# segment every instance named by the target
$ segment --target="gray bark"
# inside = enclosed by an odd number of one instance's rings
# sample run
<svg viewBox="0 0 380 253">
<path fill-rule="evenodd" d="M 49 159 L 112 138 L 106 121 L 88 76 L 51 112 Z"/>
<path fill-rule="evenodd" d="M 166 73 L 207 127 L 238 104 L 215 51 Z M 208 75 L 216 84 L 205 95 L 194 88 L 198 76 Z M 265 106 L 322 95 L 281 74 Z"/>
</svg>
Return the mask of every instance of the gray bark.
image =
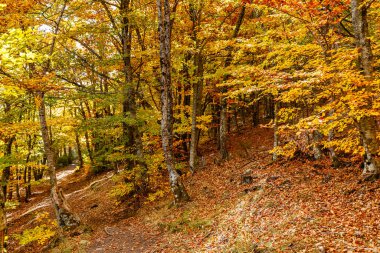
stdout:
<svg viewBox="0 0 380 253">
<path fill-rule="evenodd" d="M 367 9 L 370 7 L 366 5 L 366 1 L 360 0 L 351 0 L 351 4 L 352 22 L 354 30 L 354 33 L 356 41 L 356 45 L 359 50 L 360 54 L 359 62 L 365 76 L 371 77 L 373 72 L 373 58 L 370 39 L 369 36 L 368 24 L 367 15 Z"/>
<path fill-rule="evenodd" d="M 174 201 L 177 202 L 189 201 L 189 196 L 184 187 L 178 174 L 175 169 L 175 162 L 173 152 L 173 103 L 171 81 L 171 14 L 169 0 L 157 0 L 158 18 L 158 29 L 160 48 L 160 56 L 161 78 L 160 82 L 161 88 L 161 114 L 162 112 L 161 126 L 162 148 L 163 148 L 166 165 L 169 173 L 169 180 L 171 189 L 174 195 Z"/>
<path fill-rule="evenodd" d="M 373 66 L 373 59 L 369 35 L 367 15 L 367 10 L 369 7 L 365 1 L 361 0 L 351 0 L 352 25 L 353 24 L 356 46 L 359 50 L 360 54 L 359 59 L 360 66 L 364 75 L 368 80 L 372 80 Z M 379 131 L 379 127 L 374 116 L 363 115 L 359 121 L 358 126 L 366 153 L 363 174 L 368 178 L 378 177 L 380 172 L 380 158 L 378 154 L 380 144 L 378 139 L 376 138 Z M 367 92 L 371 92 L 373 90 L 369 87 L 365 87 Z M 371 107 L 371 102 L 369 99 L 367 107 L 369 110 Z"/>
<path fill-rule="evenodd" d="M 190 169 L 193 173 L 196 169 L 197 165 L 197 153 L 200 131 L 200 130 L 197 126 L 197 117 L 201 116 L 202 112 L 202 108 L 201 107 L 202 103 L 203 83 L 203 71 L 204 73 L 203 62 L 202 47 L 199 43 L 197 34 L 201 20 L 202 8 L 203 1 L 197 8 L 193 3 L 190 3 L 189 9 L 191 19 L 193 24 L 192 31 L 192 39 L 195 44 L 195 48 L 194 61 L 195 71 L 192 84 L 193 84 L 192 114 L 191 131 L 190 154 L 189 163 Z"/>
</svg>

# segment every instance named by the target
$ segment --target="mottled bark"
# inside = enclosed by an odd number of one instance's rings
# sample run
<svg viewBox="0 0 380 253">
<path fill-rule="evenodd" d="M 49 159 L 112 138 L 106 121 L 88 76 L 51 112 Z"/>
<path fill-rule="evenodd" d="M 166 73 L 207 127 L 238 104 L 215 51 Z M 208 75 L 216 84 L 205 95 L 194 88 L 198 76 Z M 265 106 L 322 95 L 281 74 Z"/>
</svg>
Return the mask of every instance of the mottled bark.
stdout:
<svg viewBox="0 0 380 253">
<path fill-rule="evenodd" d="M 367 2 L 362 0 L 351 0 L 351 4 L 352 22 L 354 30 L 354 33 L 356 41 L 356 45 L 359 50 L 360 54 L 359 62 L 365 76 L 371 77 L 373 72 L 373 58 L 369 33 L 368 26 L 367 14 L 367 10 L 369 7 Z"/>
<path fill-rule="evenodd" d="M 363 174 L 369 177 L 378 177 L 380 173 L 380 158 L 378 154 L 379 150 L 379 141 L 377 138 L 377 134 L 379 131 L 379 127 L 377 122 L 374 117 L 364 116 L 359 120 L 359 128 L 366 154 L 365 157 L 364 167 Z"/>
<path fill-rule="evenodd" d="M 161 110 L 162 114 L 161 125 L 161 130 L 162 146 L 166 164 L 169 174 L 170 187 L 174 195 L 175 202 L 189 201 L 189 196 L 184 187 L 178 174 L 175 169 L 175 162 L 173 152 L 173 109 L 171 79 L 171 14 L 169 0 L 161 0 L 157 0 L 158 18 L 159 23 L 158 28 L 160 48 L 160 55 L 161 77 L 160 83 L 161 87 Z"/>
<path fill-rule="evenodd" d="M 48 130 L 46 119 L 46 115 L 44 95 L 46 95 L 42 92 L 37 92 L 35 98 L 39 114 L 40 125 L 44 148 L 45 154 L 47 158 L 47 162 L 49 175 L 50 179 L 50 195 L 53 205 L 57 219 L 59 225 L 63 227 L 77 227 L 80 223 L 79 217 L 72 213 L 65 199 L 62 190 L 58 189 L 56 174 L 56 164 L 54 152 L 51 142 Z"/>
<path fill-rule="evenodd" d="M 370 81 L 372 80 L 373 66 L 373 59 L 369 32 L 368 28 L 367 9 L 369 8 L 368 3 L 362 0 L 351 0 L 351 4 L 352 22 L 354 30 L 356 45 L 360 52 L 359 61 L 361 69 L 365 77 Z M 360 119 L 358 123 L 359 130 L 363 141 L 363 145 L 366 151 L 366 155 L 363 174 L 369 178 L 378 177 L 380 173 L 380 158 L 378 154 L 380 145 L 379 141 L 376 137 L 379 131 L 379 127 L 374 116 L 363 115 Z M 373 92 L 370 86 L 365 88 L 367 92 Z M 370 109 L 372 106 L 370 99 L 366 108 Z"/>
</svg>

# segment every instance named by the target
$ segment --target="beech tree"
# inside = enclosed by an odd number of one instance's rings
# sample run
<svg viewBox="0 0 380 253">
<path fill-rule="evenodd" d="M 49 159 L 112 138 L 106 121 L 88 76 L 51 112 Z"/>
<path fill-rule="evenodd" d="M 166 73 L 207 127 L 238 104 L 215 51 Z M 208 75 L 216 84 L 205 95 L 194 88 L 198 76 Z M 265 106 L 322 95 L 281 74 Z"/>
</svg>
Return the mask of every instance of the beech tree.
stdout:
<svg viewBox="0 0 380 253">
<path fill-rule="evenodd" d="M 136 209 L 143 203 L 162 197 L 171 191 L 176 203 L 190 200 L 182 179 L 192 176 L 192 172 L 206 170 L 211 162 L 219 164 L 231 157 L 230 147 L 236 141 L 230 136 L 259 127 L 273 128 L 272 161 L 294 158 L 326 161 L 335 167 L 342 166 L 345 159 L 365 157 L 363 177 L 370 181 L 379 177 L 379 82 L 379 4 L 375 1 L 344 0 L 308 1 L 289 0 L 221 1 L 202 0 L 170 1 L 97 0 L 15 1 L 6 0 L 0 19 L 0 160 L 2 188 L 0 192 L 0 230 L 4 232 L 6 228 L 5 205 L 12 197 L 21 201 L 25 190 L 25 201 L 31 200 L 33 174 L 38 182 L 47 170 L 50 178 L 50 192 L 59 225 L 76 227 L 80 222 L 67 203 L 57 181 L 56 170 L 62 160 L 79 163 L 80 173 L 96 174 L 112 170 L 115 174 L 115 185 L 109 191 L 118 203 L 127 202 Z M 214 148 L 215 157 L 202 159 L 202 151 Z M 251 152 L 247 148 L 243 158 L 250 158 Z"/>
<path fill-rule="evenodd" d="M 29 28 L 25 31 L 19 28 L 17 28 L 4 35 L 3 40 L 4 41 L 3 48 L 11 47 L 11 55 L 3 54 L 3 66 L 2 73 L 7 84 L 18 86 L 33 94 L 39 114 L 40 127 L 49 169 L 51 197 L 59 225 L 70 227 L 79 225 L 79 218 L 71 212 L 69 207 L 65 200 L 62 191 L 58 188 L 56 176 L 56 159 L 47 125 L 45 103 L 45 93 L 50 90 L 54 90 L 55 84 L 52 84 L 52 62 L 51 58 L 55 52 L 56 40 L 60 27 L 60 24 L 66 8 L 66 1 L 56 5 L 59 9 L 58 15 L 54 24 L 51 41 L 47 42 L 48 46 L 47 52 L 40 51 L 36 46 L 42 41 L 42 34 L 37 33 L 33 28 Z M 30 77 L 24 82 L 25 76 Z"/>
<path fill-rule="evenodd" d="M 169 173 L 170 186 L 175 198 L 175 202 L 189 201 L 189 196 L 187 193 L 175 168 L 175 160 L 173 152 L 173 103 L 171 81 L 171 33 L 173 20 L 171 16 L 171 8 L 175 9 L 178 2 L 175 2 L 171 7 L 169 0 L 157 0 L 158 20 L 158 32 L 160 47 L 160 55 L 161 77 L 160 81 L 161 89 L 161 110 L 162 114 L 161 123 L 161 130 L 162 146 L 164 153 L 166 165 Z"/>
<path fill-rule="evenodd" d="M 371 4 L 364 1 L 351 0 L 351 4 L 352 22 L 355 34 L 356 46 L 359 51 L 359 65 L 368 83 L 364 89 L 371 94 L 373 91 L 372 87 L 373 58 L 369 33 L 368 26 L 367 14 Z M 380 172 L 380 159 L 378 154 L 380 145 L 377 136 L 379 132 L 379 126 L 376 120 L 376 117 L 372 115 L 360 115 L 358 122 L 360 132 L 365 150 L 365 158 L 363 174 L 369 179 L 378 177 Z M 371 109 L 371 99 L 368 99 L 366 107 Z"/>
</svg>

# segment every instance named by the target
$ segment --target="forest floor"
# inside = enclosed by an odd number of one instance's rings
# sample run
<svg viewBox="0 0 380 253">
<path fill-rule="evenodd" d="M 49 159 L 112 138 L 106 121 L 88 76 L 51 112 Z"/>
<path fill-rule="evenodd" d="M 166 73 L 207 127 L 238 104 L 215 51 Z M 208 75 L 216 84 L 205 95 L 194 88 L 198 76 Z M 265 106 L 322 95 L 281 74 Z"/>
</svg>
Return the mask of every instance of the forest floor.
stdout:
<svg viewBox="0 0 380 253">
<path fill-rule="evenodd" d="M 271 155 L 267 152 L 271 149 L 273 130 L 265 128 L 245 128 L 239 133 L 231 134 L 230 160 L 222 164 L 218 164 L 218 152 L 208 143 L 202 143 L 200 152 L 205 158 L 206 164 L 193 175 L 184 177 L 184 183 L 191 197 L 191 202 L 173 207 L 170 193 L 167 197 L 152 203 L 146 203 L 136 212 L 132 212 L 128 205 L 116 205 L 114 200 L 108 194 L 114 183 L 111 179 L 113 171 L 91 178 L 79 173 L 67 173 L 60 183 L 71 206 L 88 228 L 81 234 L 75 233 L 58 243 L 54 249 L 46 249 L 47 252 L 96 252 L 100 253 L 157 252 L 380 252 L 380 180 L 373 182 L 361 182 L 360 177 L 361 171 L 358 160 L 346 161 L 346 166 L 338 169 L 332 168 L 329 160 L 313 161 L 301 159 L 271 163 Z M 26 228 L 32 227 L 37 213 L 47 211 L 53 218 L 53 211 L 49 204 L 26 214 L 30 210 L 43 203 L 48 195 L 47 185 L 34 188 L 34 200 L 22 206 L 10 214 L 10 233 L 9 252 L 42 252 L 41 247 L 36 243 L 20 247 L 11 235 L 20 233 Z"/>
</svg>

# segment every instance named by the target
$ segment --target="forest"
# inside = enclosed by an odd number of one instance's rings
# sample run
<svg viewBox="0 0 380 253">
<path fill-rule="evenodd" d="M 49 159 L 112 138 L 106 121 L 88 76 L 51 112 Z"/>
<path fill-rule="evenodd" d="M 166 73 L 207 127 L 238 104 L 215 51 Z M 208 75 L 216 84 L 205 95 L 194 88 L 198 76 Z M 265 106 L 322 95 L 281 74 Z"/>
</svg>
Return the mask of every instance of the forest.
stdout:
<svg viewBox="0 0 380 253">
<path fill-rule="evenodd" d="M 232 252 L 380 252 L 380 2 L 374 0 L 26 0 L 0 0 L 0 253 L 11 252 Z"/>
</svg>

